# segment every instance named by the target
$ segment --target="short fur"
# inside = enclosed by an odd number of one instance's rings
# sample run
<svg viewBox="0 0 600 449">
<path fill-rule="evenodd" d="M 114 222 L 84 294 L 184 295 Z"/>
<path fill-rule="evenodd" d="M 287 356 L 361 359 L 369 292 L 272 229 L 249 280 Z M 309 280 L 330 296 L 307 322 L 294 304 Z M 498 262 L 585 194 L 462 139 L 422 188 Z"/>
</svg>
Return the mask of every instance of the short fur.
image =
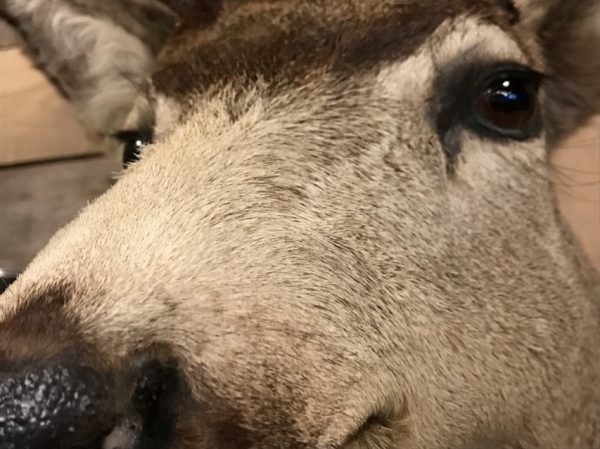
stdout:
<svg viewBox="0 0 600 449">
<path fill-rule="evenodd" d="M 116 377 L 142 358 L 176 359 L 190 393 L 178 412 L 175 449 L 445 449 L 551 449 L 600 448 L 600 281 L 559 216 L 548 175 L 547 152 L 600 107 L 599 2 L 582 0 L 575 5 L 553 0 L 496 1 L 492 0 L 401 1 L 391 0 L 231 0 L 221 3 L 168 0 L 183 24 L 167 39 L 174 23 L 173 14 L 153 0 L 127 0 L 105 8 L 92 0 L 1 0 L 0 11 L 23 31 L 39 64 L 54 78 L 98 131 L 108 133 L 122 127 L 157 127 L 156 141 L 111 190 L 60 231 L 0 301 L 0 362 L 73 353 Z M 542 137 L 521 141 L 487 139 L 464 128 L 457 136 L 460 151 L 451 171 L 435 123 L 436 102 L 454 71 L 480 61 L 508 61 L 524 63 L 546 74 L 541 96 L 545 131 Z M 102 54 L 107 47 L 128 56 L 126 74 Z M 82 32 L 84 47 L 71 45 L 69 28 Z M 147 83 L 136 102 L 130 90 Z M 153 69 L 149 67 L 165 38 L 166 42 Z M 146 8 L 161 14 L 145 21 Z"/>
</svg>

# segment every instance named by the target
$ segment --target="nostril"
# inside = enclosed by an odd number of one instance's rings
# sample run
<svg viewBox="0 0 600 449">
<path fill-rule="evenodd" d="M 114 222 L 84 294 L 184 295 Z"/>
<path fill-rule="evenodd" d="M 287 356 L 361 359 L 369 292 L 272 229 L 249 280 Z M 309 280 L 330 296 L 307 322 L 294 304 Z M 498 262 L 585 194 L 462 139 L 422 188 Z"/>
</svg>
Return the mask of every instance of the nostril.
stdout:
<svg viewBox="0 0 600 449">
<path fill-rule="evenodd" d="M 159 447 L 167 447 L 173 436 L 177 409 L 176 400 L 181 387 L 179 374 L 176 364 L 171 362 L 165 363 L 154 360 L 147 363 L 142 367 L 132 395 L 132 405 L 142 420 L 143 431 L 140 437 L 140 447 L 148 448 Z"/>
<path fill-rule="evenodd" d="M 164 403 L 165 399 L 177 389 L 178 385 L 178 374 L 177 369 L 174 364 L 166 364 L 156 361 L 151 361 L 142 367 L 141 374 L 136 383 L 132 398 L 134 408 L 143 415 L 147 415 Z"/>
<path fill-rule="evenodd" d="M 108 385 L 101 375 L 89 367 L 69 366 L 59 363 L 51 363 L 43 366 L 28 366 L 12 372 L 0 374 L 0 448 L 38 449 L 52 447 L 75 447 L 100 439 L 112 425 L 111 418 L 107 413 Z"/>
</svg>

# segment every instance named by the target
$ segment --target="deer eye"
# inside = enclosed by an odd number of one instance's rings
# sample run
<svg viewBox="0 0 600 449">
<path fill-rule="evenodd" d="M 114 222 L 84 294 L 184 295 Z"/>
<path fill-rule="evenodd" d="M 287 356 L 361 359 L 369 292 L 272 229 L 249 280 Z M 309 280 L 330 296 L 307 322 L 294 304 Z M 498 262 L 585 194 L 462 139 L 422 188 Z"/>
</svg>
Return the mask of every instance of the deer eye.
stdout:
<svg viewBox="0 0 600 449">
<path fill-rule="evenodd" d="M 537 98 L 540 80 L 536 72 L 522 68 L 509 70 L 504 70 L 490 74 L 483 82 L 476 92 L 473 105 L 474 117 L 478 125 L 499 136 L 522 140 L 530 138 L 538 134 L 541 129 L 541 123 Z"/>
<path fill-rule="evenodd" d="M 129 164 L 138 161 L 142 149 L 146 146 L 152 143 L 153 136 L 151 131 L 126 130 L 128 131 L 121 131 L 114 134 L 114 137 L 122 143 L 124 147 L 123 150 L 123 163 L 125 167 Z"/>
</svg>

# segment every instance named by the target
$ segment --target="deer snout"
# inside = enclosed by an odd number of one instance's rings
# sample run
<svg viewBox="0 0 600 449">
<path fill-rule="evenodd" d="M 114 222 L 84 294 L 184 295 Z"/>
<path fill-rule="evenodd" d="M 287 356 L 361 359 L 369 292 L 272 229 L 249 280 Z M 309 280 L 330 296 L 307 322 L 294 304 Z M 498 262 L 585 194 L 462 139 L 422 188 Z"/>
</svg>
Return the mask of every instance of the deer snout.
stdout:
<svg viewBox="0 0 600 449">
<path fill-rule="evenodd" d="M 133 449 L 153 446 L 146 441 L 160 441 L 166 448 L 171 437 L 170 430 L 174 420 L 164 407 L 165 400 L 175 388 L 176 380 L 175 370 L 158 362 L 147 363 L 135 369 L 135 373 L 126 373 L 108 376 L 91 367 L 58 360 L 4 367 L 0 362 L 0 449 L 45 449 L 55 447 L 66 449 Z"/>
</svg>

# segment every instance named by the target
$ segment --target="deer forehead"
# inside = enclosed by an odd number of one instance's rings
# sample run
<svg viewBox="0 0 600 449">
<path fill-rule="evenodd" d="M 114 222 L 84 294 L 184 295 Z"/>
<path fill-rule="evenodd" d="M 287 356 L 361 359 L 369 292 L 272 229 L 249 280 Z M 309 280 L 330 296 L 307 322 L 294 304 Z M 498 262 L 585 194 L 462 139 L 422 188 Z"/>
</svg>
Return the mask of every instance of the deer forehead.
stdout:
<svg viewBox="0 0 600 449">
<path fill-rule="evenodd" d="M 484 58 L 489 60 L 509 61 L 526 65 L 529 61 L 523 49 L 513 36 L 497 25 L 482 21 L 476 17 L 464 15 L 457 18 L 445 20 L 428 39 L 411 56 L 404 60 L 391 62 L 381 69 L 377 76 L 378 85 L 386 94 L 396 99 L 409 99 L 412 94 L 417 93 L 430 95 L 432 86 L 435 76 L 445 68 L 461 58 L 464 63 L 475 57 Z"/>
<path fill-rule="evenodd" d="M 347 97 L 369 95 L 369 90 L 360 87 L 374 87 L 373 93 L 390 100 L 406 102 L 425 110 L 424 104 L 431 95 L 436 75 L 455 62 L 479 58 L 491 61 L 507 61 L 535 67 L 539 63 L 527 53 L 535 53 L 536 48 L 524 46 L 521 41 L 504 27 L 474 14 L 462 14 L 441 21 L 415 46 L 406 45 L 408 50 L 393 58 L 384 52 L 379 55 L 383 60 L 374 63 L 367 72 L 357 71 L 353 77 L 359 80 L 346 90 Z M 260 63 L 254 68 L 264 83 L 254 83 L 250 89 L 246 84 L 247 68 L 245 64 L 253 65 L 253 61 L 243 61 L 247 56 L 243 48 L 236 55 L 242 68 L 238 73 L 232 73 L 225 62 L 221 74 L 224 79 L 218 80 L 213 77 L 221 71 L 212 65 L 209 78 L 201 55 L 172 65 L 168 62 L 155 76 L 155 89 L 153 93 L 153 124 L 157 138 L 167 134 L 186 123 L 197 132 L 211 133 L 211 128 L 220 129 L 219 120 L 211 121 L 215 116 L 214 111 L 229 107 L 237 97 L 243 98 L 242 102 L 249 103 L 262 97 L 273 97 L 267 90 L 272 89 L 281 97 L 298 98 L 302 96 L 326 97 L 326 89 L 321 89 L 320 84 L 337 83 L 336 61 L 320 61 L 326 71 L 316 70 L 317 75 L 299 80 L 304 90 L 298 95 L 299 90 L 287 85 L 285 92 L 272 85 L 268 74 L 261 73 Z M 133 109 L 127 121 L 126 128 L 143 127 L 148 114 L 139 111 L 149 103 L 144 102 Z M 190 85 L 188 89 L 176 93 L 179 75 L 183 75 Z M 278 70 L 292 78 L 296 75 L 283 64 Z M 290 51 L 285 48 L 270 49 L 267 44 L 260 53 L 268 54 L 272 51 Z M 218 48 L 222 45 L 226 54 L 229 43 L 217 41 L 210 44 Z M 327 99 L 329 107 L 345 104 Z M 222 113 L 223 127 L 230 120 Z M 255 112 L 252 116 L 257 120 L 265 117 Z M 400 30 L 407 25 L 400 21 L 397 26 Z M 298 107 L 294 109 L 301 115 L 304 111 Z M 202 126 L 198 126 L 197 120 L 202 120 Z"/>
</svg>

